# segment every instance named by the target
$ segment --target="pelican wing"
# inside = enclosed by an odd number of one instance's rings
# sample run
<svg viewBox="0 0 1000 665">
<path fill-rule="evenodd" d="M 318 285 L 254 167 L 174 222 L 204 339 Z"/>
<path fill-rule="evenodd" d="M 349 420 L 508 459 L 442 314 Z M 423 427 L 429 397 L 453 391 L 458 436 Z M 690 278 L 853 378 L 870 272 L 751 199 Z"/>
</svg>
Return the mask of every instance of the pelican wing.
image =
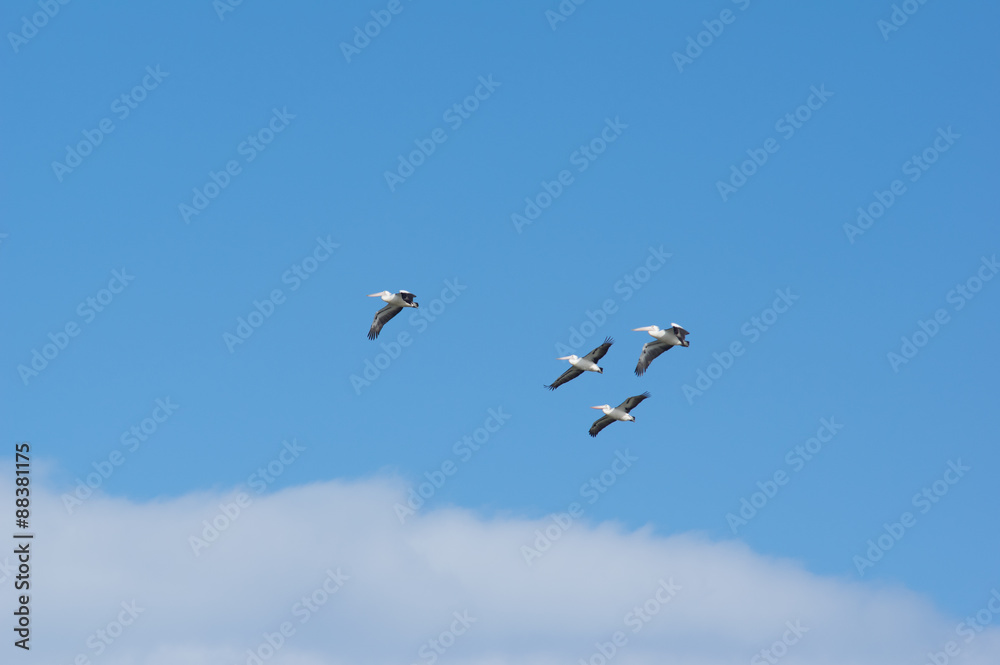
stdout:
<svg viewBox="0 0 1000 665">
<path fill-rule="evenodd" d="M 616 420 L 608 415 L 604 415 L 593 423 L 589 431 L 590 436 L 596 437 L 598 433 L 610 424 Z"/>
<path fill-rule="evenodd" d="M 409 292 L 404 290 L 400 290 L 399 294 L 403 301 L 409 304 L 415 304 L 413 303 L 415 296 L 416 298 L 415 294 Z"/>
<path fill-rule="evenodd" d="M 640 358 L 635 369 L 635 373 L 638 377 L 643 375 L 653 360 L 666 351 L 673 347 L 672 345 L 656 340 L 647 343 L 644 345 L 640 355 Z"/>
<path fill-rule="evenodd" d="M 572 366 L 568 369 L 550 385 L 544 387 L 554 390 L 561 385 L 577 377 L 584 372 Z"/>
<path fill-rule="evenodd" d="M 584 357 L 586 359 L 596 363 L 605 356 L 608 350 L 614 341 L 611 337 L 607 337 L 604 342 L 598 347 L 594 349 Z"/>
<path fill-rule="evenodd" d="M 384 325 L 403 309 L 392 305 L 387 305 L 381 309 L 376 313 L 367 337 L 371 340 L 376 339 Z"/>
<path fill-rule="evenodd" d="M 640 403 L 651 395 L 648 391 L 639 395 L 630 397 L 617 407 L 627 413 L 628 413 Z"/>
</svg>

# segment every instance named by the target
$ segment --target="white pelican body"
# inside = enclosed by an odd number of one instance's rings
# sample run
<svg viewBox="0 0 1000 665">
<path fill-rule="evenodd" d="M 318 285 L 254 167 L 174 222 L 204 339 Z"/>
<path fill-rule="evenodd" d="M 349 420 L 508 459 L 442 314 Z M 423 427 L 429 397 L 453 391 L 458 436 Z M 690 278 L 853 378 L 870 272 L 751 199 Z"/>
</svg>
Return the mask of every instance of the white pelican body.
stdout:
<svg viewBox="0 0 1000 665">
<path fill-rule="evenodd" d="M 598 406 L 593 406 L 589 408 L 602 410 L 605 415 L 594 422 L 589 431 L 589 433 L 592 437 L 596 437 L 598 433 L 610 424 L 616 421 L 635 421 L 635 417 L 629 414 L 636 406 L 651 395 L 647 391 L 639 395 L 630 397 L 618 406 L 613 408 L 606 404 Z"/>
<path fill-rule="evenodd" d="M 613 343 L 613 338 L 607 337 L 604 342 L 585 356 L 581 358 L 574 354 L 558 358 L 560 360 L 568 360 L 572 367 L 568 369 L 550 385 L 544 387 L 552 390 L 569 381 L 581 375 L 585 371 L 603 373 L 603 369 L 596 363 L 603 358 Z"/>
<path fill-rule="evenodd" d="M 420 306 L 414 301 L 415 295 L 405 290 L 401 290 L 397 293 L 392 293 L 387 291 L 371 294 L 367 297 L 379 297 L 388 304 L 378 311 L 375 316 L 367 337 L 372 340 L 376 339 L 383 326 L 392 318 L 398 314 L 403 308 L 408 307 L 418 308 Z"/>
<path fill-rule="evenodd" d="M 585 371 L 591 371 L 601 373 L 604 371 L 594 362 L 586 358 L 581 358 L 573 354 L 573 355 L 557 358 L 560 360 L 568 360 L 571 365 L 576 368 Z"/>
<path fill-rule="evenodd" d="M 684 340 L 684 336 L 689 333 L 679 325 L 672 323 L 670 328 L 666 329 L 662 329 L 655 325 L 642 327 L 633 329 L 635 331 L 645 331 L 657 340 L 668 344 L 672 346 L 688 346 L 689 344 Z"/>
<path fill-rule="evenodd" d="M 368 297 L 379 297 L 389 305 L 400 308 L 407 307 L 419 307 L 413 300 L 414 295 L 407 291 L 402 290 L 398 293 L 393 293 L 386 291 L 368 295 Z"/>
<path fill-rule="evenodd" d="M 617 421 L 635 421 L 635 417 L 617 407 L 611 407 L 607 404 L 603 405 L 593 406 L 589 408 L 602 410 L 605 415 Z"/>
<path fill-rule="evenodd" d="M 662 329 L 655 325 L 637 328 L 632 330 L 648 332 L 655 340 L 647 343 L 643 347 L 635 371 L 636 376 L 640 376 L 647 370 L 650 363 L 658 356 L 676 346 L 688 347 L 690 343 L 685 339 L 689 332 L 676 323 L 672 323 L 670 328 Z"/>
</svg>

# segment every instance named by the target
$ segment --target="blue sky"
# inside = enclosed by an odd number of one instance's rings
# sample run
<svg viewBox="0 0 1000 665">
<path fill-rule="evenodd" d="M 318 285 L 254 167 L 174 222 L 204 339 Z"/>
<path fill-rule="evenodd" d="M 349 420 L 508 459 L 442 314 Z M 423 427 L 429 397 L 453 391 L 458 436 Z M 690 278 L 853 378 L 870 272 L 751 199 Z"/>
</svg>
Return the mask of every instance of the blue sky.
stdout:
<svg viewBox="0 0 1000 665">
<path fill-rule="evenodd" d="M 956 618 L 980 607 L 996 584 L 995 481 L 1000 465 L 995 445 L 997 282 L 985 281 L 970 300 L 951 291 L 987 274 L 1000 246 L 996 226 L 996 7 L 928 2 L 885 38 L 877 22 L 891 20 L 892 3 L 847 2 L 818 7 L 720 1 L 679 6 L 586 2 L 553 28 L 546 16 L 558 3 L 518 2 L 487 6 L 401 1 L 399 14 L 347 62 L 341 45 L 387 4 L 243 3 L 220 17 L 208 0 L 172 6 L 69 3 L 27 40 L 8 40 L 2 74 L 6 95 L 0 266 L 6 283 L 3 391 L 7 439 L 30 440 L 47 487 L 60 496 L 122 445 L 120 438 L 168 396 L 179 408 L 104 481 L 100 492 L 140 504 L 241 485 L 293 438 L 307 449 L 266 491 L 337 480 L 396 478 L 414 484 L 450 459 L 459 469 L 428 501 L 427 508 L 461 507 L 483 518 L 540 519 L 580 499 L 580 487 L 626 449 L 639 460 L 585 514 L 589 523 L 611 522 L 665 536 L 697 531 L 712 541 L 740 540 L 761 556 L 793 558 L 810 573 L 865 585 L 906 587 Z M 587 374 L 551 393 L 542 389 L 566 368 L 557 347 L 610 299 L 614 313 L 579 345 L 583 353 L 613 335 L 603 376 Z M 379 302 L 364 295 L 385 289 L 414 291 L 424 317 L 445 291 L 451 300 L 432 321 L 404 311 L 372 342 L 364 337 Z M 631 328 L 677 321 L 689 330 L 691 346 L 660 357 L 641 379 L 631 372 L 646 335 Z M 649 390 L 634 423 L 614 424 L 594 440 L 586 435 L 596 406 Z M 789 472 L 789 482 L 734 536 L 725 517 L 778 470 Z M 853 560 L 906 510 L 917 517 L 903 539 L 861 577 Z M 260 327 L 231 353 L 223 337 L 277 288 L 284 298 Z M 815 458 L 795 472 L 785 454 L 814 435 L 824 417 L 844 425 Z M 910 361 L 894 368 L 887 357 L 941 308 L 949 318 Z M 517 228 L 511 219 L 565 170 L 573 179 L 532 224 Z M 925 514 L 911 500 L 959 460 L 971 469 Z M 411 342 L 371 384 L 355 390 L 351 380 L 403 331 Z M 736 341 L 744 351 L 708 390 L 690 399 L 683 390 Z M 467 462 L 452 447 L 484 424 L 492 408 L 511 417 Z M 18 370 L 71 322 L 80 330 L 43 370 L 25 380 Z M 390 189 L 385 174 L 436 132 L 445 137 L 405 181 Z M 844 229 L 898 180 L 905 189 L 871 227 L 851 238 Z M 107 286 L 117 269 L 135 277 L 92 321 L 77 308 Z M 718 183 L 768 143 L 777 147 L 737 191 L 721 196 Z M 182 210 L 232 160 L 234 175 L 206 208 L 186 220 Z M 797 299 L 765 332 L 749 334 L 779 290 Z M 286 276 L 313 254 L 319 239 L 338 246 L 305 281 Z M 15 33 L 39 6 L 15 1 L 2 10 L 3 31 Z M 723 30 L 679 71 L 674 55 L 712 26 Z M 101 141 L 71 172 L 56 173 L 87 132 Z M 624 287 L 655 251 L 671 255 L 637 290 Z M 579 151 L 611 125 L 615 139 L 583 169 Z M 447 112 L 479 89 L 481 97 L 459 126 Z M 926 151 L 937 160 L 917 172 L 908 161 Z M 126 117 L 118 100 L 141 86 Z M 263 150 L 245 147 L 264 128 Z M 780 121 L 798 110 L 794 132 Z"/>
</svg>

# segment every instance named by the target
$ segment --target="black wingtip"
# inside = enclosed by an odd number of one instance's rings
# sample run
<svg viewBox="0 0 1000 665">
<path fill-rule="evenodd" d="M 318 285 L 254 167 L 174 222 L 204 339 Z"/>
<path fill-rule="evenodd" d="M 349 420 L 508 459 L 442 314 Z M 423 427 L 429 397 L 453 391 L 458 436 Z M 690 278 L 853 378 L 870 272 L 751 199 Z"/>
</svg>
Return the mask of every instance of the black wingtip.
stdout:
<svg viewBox="0 0 1000 665">
<path fill-rule="evenodd" d="M 646 398 L 648 398 L 652 395 L 647 391 L 646 391 L 639 396 Z"/>
<path fill-rule="evenodd" d="M 543 387 L 550 390 L 550 391 L 554 391 L 556 388 L 556 386 L 548 385 L 544 385 Z"/>
<path fill-rule="evenodd" d="M 612 337 L 608 336 L 605 340 L 604 343 L 610 345 L 614 343 L 614 339 Z"/>
<path fill-rule="evenodd" d="M 378 333 L 370 330 L 368 334 L 368 339 L 370 340 L 374 340 L 378 337 Z"/>
</svg>

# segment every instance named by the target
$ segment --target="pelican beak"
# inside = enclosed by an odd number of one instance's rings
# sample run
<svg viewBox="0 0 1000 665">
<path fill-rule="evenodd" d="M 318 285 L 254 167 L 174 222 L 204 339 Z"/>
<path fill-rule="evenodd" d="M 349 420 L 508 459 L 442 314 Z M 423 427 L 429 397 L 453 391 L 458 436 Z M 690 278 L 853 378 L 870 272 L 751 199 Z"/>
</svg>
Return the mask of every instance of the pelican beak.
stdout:
<svg viewBox="0 0 1000 665">
<path fill-rule="evenodd" d="M 568 360 L 570 356 L 563 356 L 565 357 L 560 357 L 556 359 L 563 360 Z"/>
<path fill-rule="evenodd" d="M 641 327 L 633 329 L 631 330 L 636 331 L 645 331 L 647 332 L 653 329 L 653 326 L 644 326 L 646 327 Z"/>
<path fill-rule="evenodd" d="M 603 405 L 599 406 L 592 406 L 588 408 L 594 409 L 603 410 Z"/>
<path fill-rule="evenodd" d="M 379 292 L 379 293 L 370 294 L 366 297 L 381 297 L 383 294 L 383 292 Z"/>
</svg>

